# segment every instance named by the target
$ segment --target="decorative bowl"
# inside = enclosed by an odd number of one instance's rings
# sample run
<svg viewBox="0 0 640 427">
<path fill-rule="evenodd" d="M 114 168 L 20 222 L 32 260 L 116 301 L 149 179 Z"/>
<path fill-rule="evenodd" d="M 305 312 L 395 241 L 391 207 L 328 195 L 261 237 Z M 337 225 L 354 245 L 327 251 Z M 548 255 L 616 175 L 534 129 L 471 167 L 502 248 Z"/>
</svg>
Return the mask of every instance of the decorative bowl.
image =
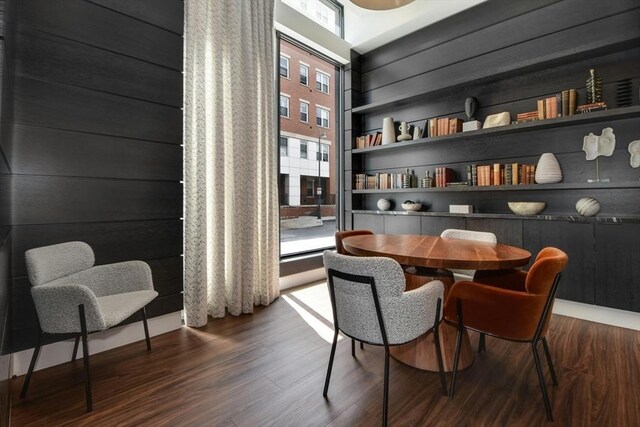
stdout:
<svg viewBox="0 0 640 427">
<path fill-rule="evenodd" d="M 546 202 L 508 202 L 509 209 L 514 213 L 518 215 L 536 215 L 542 212 L 546 207 Z"/>
<path fill-rule="evenodd" d="M 420 203 L 402 203 L 402 208 L 406 211 L 418 211 L 422 208 L 422 204 Z"/>
</svg>

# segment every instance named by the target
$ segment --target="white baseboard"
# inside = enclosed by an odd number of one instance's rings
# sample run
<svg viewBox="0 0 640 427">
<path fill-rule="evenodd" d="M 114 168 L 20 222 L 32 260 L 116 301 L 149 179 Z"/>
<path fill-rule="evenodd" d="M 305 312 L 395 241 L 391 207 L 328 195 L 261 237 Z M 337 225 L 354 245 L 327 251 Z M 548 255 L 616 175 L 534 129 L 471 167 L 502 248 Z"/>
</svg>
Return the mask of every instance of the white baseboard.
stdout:
<svg viewBox="0 0 640 427">
<path fill-rule="evenodd" d="M 322 266 L 321 268 L 316 269 L 302 272 L 286 276 L 280 278 L 280 291 L 287 289 L 298 286 L 304 285 L 326 279 L 325 270 Z"/>
<path fill-rule="evenodd" d="M 556 299 L 553 310 L 554 314 L 577 318 L 604 324 L 626 328 L 636 330 L 640 330 L 640 313 L 580 303 L 566 300 Z"/>
<path fill-rule="evenodd" d="M 144 340 L 144 333 L 142 321 L 89 335 L 89 354 L 95 354 L 138 341 Z M 70 361 L 74 344 L 74 339 L 42 346 L 36 365 L 35 370 L 43 369 Z M 182 328 L 181 311 L 149 319 L 148 323 L 150 336 L 154 336 Z M 12 370 L 11 375 L 21 375 L 26 374 L 33 353 L 33 349 L 12 353 Z M 78 358 L 82 358 L 82 345 L 79 345 Z"/>
</svg>

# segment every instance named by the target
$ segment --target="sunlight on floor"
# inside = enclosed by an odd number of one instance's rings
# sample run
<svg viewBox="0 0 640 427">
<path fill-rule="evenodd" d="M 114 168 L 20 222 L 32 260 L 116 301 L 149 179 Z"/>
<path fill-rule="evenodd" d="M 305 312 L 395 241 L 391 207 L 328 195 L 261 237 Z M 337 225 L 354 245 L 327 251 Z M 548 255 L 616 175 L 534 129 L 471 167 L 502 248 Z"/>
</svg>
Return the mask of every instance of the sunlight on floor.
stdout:
<svg viewBox="0 0 640 427">
<path fill-rule="evenodd" d="M 332 342 L 334 333 L 332 322 L 333 318 L 329 294 L 326 282 L 320 283 L 299 288 L 282 295 L 283 300 L 287 302 L 300 316 L 321 338 L 330 343 Z M 344 337 L 339 336 L 339 340 Z"/>
</svg>

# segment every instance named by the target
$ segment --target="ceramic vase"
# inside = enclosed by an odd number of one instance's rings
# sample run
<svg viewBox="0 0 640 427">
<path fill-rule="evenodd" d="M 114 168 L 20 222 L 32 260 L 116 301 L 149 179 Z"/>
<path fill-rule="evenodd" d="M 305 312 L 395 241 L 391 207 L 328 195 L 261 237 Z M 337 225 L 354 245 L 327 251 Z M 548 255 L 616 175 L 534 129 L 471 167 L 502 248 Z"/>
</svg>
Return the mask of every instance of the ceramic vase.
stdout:
<svg viewBox="0 0 640 427">
<path fill-rule="evenodd" d="M 599 213 L 601 208 L 600 203 L 596 199 L 589 197 L 584 197 L 579 200 L 576 204 L 576 209 L 579 214 L 583 216 L 594 216 Z"/>
<path fill-rule="evenodd" d="M 383 119 L 382 136 L 382 140 L 381 144 L 383 145 L 397 142 L 396 141 L 395 128 L 394 121 L 392 117 L 386 117 Z"/>
<path fill-rule="evenodd" d="M 535 182 L 541 184 L 558 183 L 562 181 L 563 177 L 559 162 L 553 153 L 543 153 L 540 158 L 536 167 L 535 176 Z"/>
</svg>

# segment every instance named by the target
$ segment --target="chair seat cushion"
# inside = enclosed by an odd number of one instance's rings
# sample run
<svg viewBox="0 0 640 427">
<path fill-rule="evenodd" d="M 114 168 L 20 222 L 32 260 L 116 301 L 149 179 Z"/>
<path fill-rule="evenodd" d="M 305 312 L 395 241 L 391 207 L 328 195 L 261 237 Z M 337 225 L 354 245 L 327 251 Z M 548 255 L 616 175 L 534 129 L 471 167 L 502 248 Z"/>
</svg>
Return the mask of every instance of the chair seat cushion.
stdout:
<svg viewBox="0 0 640 427">
<path fill-rule="evenodd" d="M 112 327 L 120 323 L 141 309 L 158 296 L 158 292 L 151 290 L 143 290 L 141 291 L 129 292 L 125 293 L 110 295 L 97 298 L 102 315 L 108 328 Z"/>
</svg>

